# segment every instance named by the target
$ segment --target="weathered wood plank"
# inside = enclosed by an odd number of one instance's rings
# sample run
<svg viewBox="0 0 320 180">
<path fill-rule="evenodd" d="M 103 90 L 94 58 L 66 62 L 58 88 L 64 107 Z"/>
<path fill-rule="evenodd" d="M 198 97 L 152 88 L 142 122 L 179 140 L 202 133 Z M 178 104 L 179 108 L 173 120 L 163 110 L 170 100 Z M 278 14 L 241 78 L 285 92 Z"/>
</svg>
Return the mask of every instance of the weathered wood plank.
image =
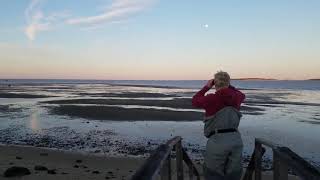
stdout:
<svg viewBox="0 0 320 180">
<path fill-rule="evenodd" d="M 252 180 L 254 171 L 255 169 L 255 149 L 254 152 L 253 152 L 249 163 L 244 176 L 243 179 L 244 180 Z M 263 156 L 266 150 L 263 146 L 262 149 L 262 156 Z"/>
<path fill-rule="evenodd" d="M 276 151 L 282 159 L 282 160 L 286 162 L 291 169 L 302 178 L 304 179 L 311 180 L 319 180 L 320 178 L 320 171 L 313 166 L 304 159 L 286 147 L 280 147 L 274 150 L 275 151 Z"/>
<path fill-rule="evenodd" d="M 178 141 L 175 146 L 176 154 L 176 162 L 177 176 L 177 180 L 182 180 L 184 179 L 183 166 L 183 157 L 182 146 L 181 141 Z"/>
<path fill-rule="evenodd" d="M 171 160 L 170 153 L 166 160 L 164 164 L 163 165 L 163 166 L 160 171 L 160 174 L 161 180 L 171 180 Z"/>
<path fill-rule="evenodd" d="M 177 180 L 183 180 L 183 160 L 187 161 L 187 163 L 193 167 L 189 166 L 192 171 L 192 176 L 195 175 L 197 176 L 197 180 L 200 180 L 200 176 L 197 170 L 189 157 L 182 147 L 182 143 L 181 142 L 182 138 L 178 136 L 169 140 L 166 144 L 160 145 L 150 156 L 145 162 L 137 171 L 132 177 L 131 180 L 152 180 L 158 175 L 159 171 L 161 179 L 171 179 L 171 158 L 170 154 L 175 146 L 176 154 L 177 176 Z M 191 178 L 191 172 L 190 175 Z"/>
<path fill-rule="evenodd" d="M 132 177 L 131 180 L 150 180 L 154 178 L 157 175 L 169 154 L 171 150 L 169 146 L 165 144 L 159 146 L 138 170 Z"/>
<path fill-rule="evenodd" d="M 183 149 L 182 148 L 183 154 L 183 159 L 185 163 L 186 163 L 189 168 L 189 174 L 191 174 L 190 170 L 191 172 L 192 170 L 192 176 L 194 175 L 198 178 L 196 179 L 200 179 L 200 175 L 198 171 L 192 161 L 189 157 L 185 150 Z M 190 178 L 190 175 L 189 176 Z"/>
<path fill-rule="evenodd" d="M 175 137 L 169 140 L 169 142 L 168 140 L 166 144 L 170 147 L 172 148 L 180 141 L 182 141 L 182 138 L 180 136 L 176 136 L 178 137 Z"/>
<path fill-rule="evenodd" d="M 277 151 L 273 151 L 273 179 L 276 180 L 288 180 L 288 165 L 286 161 L 281 158 L 279 153 Z"/>
<path fill-rule="evenodd" d="M 262 176 L 262 164 L 261 166 L 262 162 L 262 147 L 261 143 L 256 140 L 255 143 L 254 157 L 255 163 L 254 162 L 255 169 L 254 167 L 255 171 L 255 180 L 261 180 Z"/>
</svg>

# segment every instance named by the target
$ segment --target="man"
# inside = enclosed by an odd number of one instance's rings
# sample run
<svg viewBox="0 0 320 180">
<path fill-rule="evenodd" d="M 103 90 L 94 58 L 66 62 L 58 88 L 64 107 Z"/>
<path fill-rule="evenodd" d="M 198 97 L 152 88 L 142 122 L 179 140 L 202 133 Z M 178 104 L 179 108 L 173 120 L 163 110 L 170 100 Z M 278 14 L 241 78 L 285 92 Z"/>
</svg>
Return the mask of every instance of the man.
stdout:
<svg viewBox="0 0 320 180">
<path fill-rule="evenodd" d="M 208 83 L 198 92 L 194 96 L 192 100 L 193 106 L 205 109 L 204 130 L 204 134 L 208 139 L 206 147 L 206 152 L 204 158 L 204 175 L 206 180 L 238 180 L 241 178 L 242 170 L 242 161 L 241 163 L 243 145 L 241 135 L 238 131 L 239 122 L 242 115 L 239 111 L 241 103 L 245 100 L 245 95 L 234 87 L 230 85 L 230 77 L 228 73 L 220 71 L 214 75 L 214 79 L 208 81 Z M 217 91 L 213 94 L 204 95 L 214 86 Z"/>
</svg>

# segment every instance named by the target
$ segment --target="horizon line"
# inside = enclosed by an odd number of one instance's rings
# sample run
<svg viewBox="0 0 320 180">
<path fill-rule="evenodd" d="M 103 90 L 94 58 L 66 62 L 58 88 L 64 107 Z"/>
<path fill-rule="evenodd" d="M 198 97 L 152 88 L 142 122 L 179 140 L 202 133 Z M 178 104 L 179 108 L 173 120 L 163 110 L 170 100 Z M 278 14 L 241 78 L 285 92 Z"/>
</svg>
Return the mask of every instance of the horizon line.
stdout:
<svg viewBox="0 0 320 180">
<path fill-rule="evenodd" d="M 87 78 L 82 79 L 74 78 L 0 78 L 1 81 L 16 80 L 81 80 L 86 81 L 84 80 L 99 81 L 206 81 L 206 79 L 165 79 L 94 79 L 90 78 L 86 79 Z M 296 81 L 315 80 L 320 80 L 320 78 L 301 79 L 284 79 L 266 78 L 233 78 L 230 80 L 238 80 L 242 81 L 251 80 L 256 80 L 275 81 Z"/>
</svg>

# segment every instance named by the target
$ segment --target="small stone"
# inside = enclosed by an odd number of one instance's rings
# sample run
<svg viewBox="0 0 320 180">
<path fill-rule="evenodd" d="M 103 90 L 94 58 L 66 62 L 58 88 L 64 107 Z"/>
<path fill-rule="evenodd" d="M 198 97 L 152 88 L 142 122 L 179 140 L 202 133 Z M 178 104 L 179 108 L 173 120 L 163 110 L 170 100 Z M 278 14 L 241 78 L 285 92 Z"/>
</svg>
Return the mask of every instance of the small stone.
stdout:
<svg viewBox="0 0 320 180">
<path fill-rule="evenodd" d="M 48 153 L 40 153 L 40 156 L 48 156 Z"/>
<path fill-rule="evenodd" d="M 82 160 L 76 160 L 76 163 L 82 163 Z"/>
<path fill-rule="evenodd" d="M 16 156 L 16 159 L 21 160 L 22 158 L 23 157 Z"/>
<path fill-rule="evenodd" d="M 56 170 L 54 169 L 50 170 L 48 170 L 47 173 L 50 174 L 56 174 Z"/>
<path fill-rule="evenodd" d="M 69 174 L 70 173 L 63 172 L 60 174 L 65 175 Z"/>
<path fill-rule="evenodd" d="M 88 167 L 83 165 L 82 168 L 87 169 Z"/>
<path fill-rule="evenodd" d="M 15 163 L 11 162 L 10 161 L 9 165 L 13 165 Z"/>
<path fill-rule="evenodd" d="M 44 166 L 36 165 L 34 168 L 34 170 L 39 171 L 47 171 L 48 169 L 48 168 Z"/>
<path fill-rule="evenodd" d="M 13 166 L 13 167 L 8 168 L 4 173 L 4 177 L 14 177 L 28 175 L 32 173 L 29 170 L 29 169 L 22 167 Z"/>
<path fill-rule="evenodd" d="M 79 168 L 79 166 L 77 165 L 72 166 L 75 168 Z"/>
<path fill-rule="evenodd" d="M 92 174 L 100 174 L 100 172 L 98 171 L 93 171 Z"/>
</svg>

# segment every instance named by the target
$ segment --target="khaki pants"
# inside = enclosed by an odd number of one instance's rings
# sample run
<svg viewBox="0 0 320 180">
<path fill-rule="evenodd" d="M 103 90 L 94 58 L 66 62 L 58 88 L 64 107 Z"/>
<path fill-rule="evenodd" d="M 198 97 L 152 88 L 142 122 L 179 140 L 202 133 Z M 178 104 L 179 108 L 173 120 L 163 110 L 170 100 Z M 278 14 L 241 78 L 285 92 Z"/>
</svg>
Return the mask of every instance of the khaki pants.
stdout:
<svg viewBox="0 0 320 180">
<path fill-rule="evenodd" d="M 238 132 L 233 132 L 231 133 L 224 133 L 213 135 L 208 139 L 206 147 L 206 151 L 204 157 L 204 175 L 206 180 L 240 180 L 242 172 L 242 155 L 243 145 L 240 133 Z"/>
</svg>

